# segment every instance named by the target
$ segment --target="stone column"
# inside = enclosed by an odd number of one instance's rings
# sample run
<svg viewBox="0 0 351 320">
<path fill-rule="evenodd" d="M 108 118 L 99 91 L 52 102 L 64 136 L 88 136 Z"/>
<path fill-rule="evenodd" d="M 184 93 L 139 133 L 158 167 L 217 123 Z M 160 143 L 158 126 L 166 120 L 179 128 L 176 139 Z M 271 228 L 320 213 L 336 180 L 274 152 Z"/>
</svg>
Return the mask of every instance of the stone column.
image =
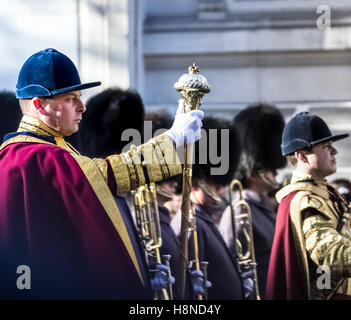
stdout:
<svg viewBox="0 0 351 320">
<path fill-rule="evenodd" d="M 117 86 L 125 89 L 131 87 L 136 89 L 142 91 L 143 82 L 142 43 L 143 8 L 142 1 L 136 0 L 121 0 L 117 1 L 109 0 L 77 0 L 77 7 L 79 23 L 78 33 L 79 43 L 78 47 L 79 53 L 79 66 L 82 78 L 82 81 L 90 81 L 101 80 L 103 89 L 113 86 Z M 95 91 L 102 91 L 98 87 Z M 94 93 L 93 89 L 90 93 Z"/>
</svg>

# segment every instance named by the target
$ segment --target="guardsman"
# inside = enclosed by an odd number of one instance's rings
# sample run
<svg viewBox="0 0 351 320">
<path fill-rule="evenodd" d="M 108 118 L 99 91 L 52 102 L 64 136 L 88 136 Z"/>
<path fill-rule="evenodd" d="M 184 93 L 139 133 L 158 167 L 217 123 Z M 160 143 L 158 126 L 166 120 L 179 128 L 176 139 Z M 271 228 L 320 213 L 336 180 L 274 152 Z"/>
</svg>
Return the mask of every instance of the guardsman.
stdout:
<svg viewBox="0 0 351 320">
<path fill-rule="evenodd" d="M 99 86 L 100 82 L 81 83 L 78 71 L 72 61 L 65 54 L 51 48 L 33 54 L 24 64 L 20 71 L 16 88 L 16 95 L 19 100 L 23 116 L 17 131 L 6 135 L 0 149 L 0 178 L 1 182 L 0 203 L 0 295 L 4 299 L 147 299 L 138 260 L 126 227 L 113 195 L 126 192 L 146 183 L 160 180 L 181 173 L 180 160 L 175 161 L 175 148 L 183 144 L 185 139 L 198 140 L 203 112 L 198 110 L 186 114 L 179 112 L 170 130 L 139 147 L 119 155 L 111 155 L 104 159 L 91 159 L 82 155 L 63 139 L 77 131 L 86 108 L 81 99 L 81 90 Z M 25 290 L 19 290 L 16 271 L 23 265 L 30 271 L 30 281 Z M 189 126 L 196 131 L 190 136 L 186 136 Z"/>
<path fill-rule="evenodd" d="M 196 238 L 192 232 L 189 241 L 189 260 L 195 260 L 198 255 L 199 262 L 208 262 L 207 273 L 207 278 L 213 284 L 208 290 L 208 299 L 239 300 L 244 299 L 244 284 L 235 261 L 227 246 L 218 230 L 213 217 L 217 210 L 218 206 L 222 207 L 221 203 L 227 191 L 227 187 L 233 178 L 240 154 L 240 147 L 237 134 L 229 121 L 210 117 L 203 120 L 203 131 L 201 139 L 195 145 L 195 163 L 193 166 L 193 183 L 191 197 L 195 211 L 195 215 L 197 238 L 197 244 L 195 243 Z M 222 155 L 218 163 L 218 154 Z"/>
<path fill-rule="evenodd" d="M 351 299 L 350 277 L 351 273 L 351 250 L 350 217 L 345 199 L 326 181 L 326 177 L 336 172 L 336 157 L 337 151 L 333 143 L 338 140 L 346 138 L 348 134 L 333 135 L 324 120 L 317 115 L 306 112 L 296 114 L 288 123 L 283 130 L 281 150 L 293 167 L 293 175 L 290 184 L 286 186 L 277 193 L 276 197 L 279 203 L 275 233 L 269 267 L 266 289 L 266 299 L 310 299 L 314 300 L 337 299 Z"/>
<path fill-rule="evenodd" d="M 250 106 L 239 112 L 234 118 L 233 123 L 240 137 L 241 147 L 241 153 L 240 162 L 235 176 L 243 185 L 242 197 L 249 205 L 251 212 L 252 228 L 257 269 L 258 285 L 260 296 L 264 296 L 267 274 L 275 227 L 276 214 L 270 198 L 269 193 L 277 189 L 276 174 L 276 170 L 285 166 L 286 162 L 285 158 L 281 154 L 280 149 L 282 132 L 285 124 L 282 114 L 275 106 L 263 103 L 260 103 Z M 236 251 L 233 239 L 233 230 L 232 217 L 230 207 L 228 207 L 223 214 L 219 226 L 219 230 L 234 256 Z M 239 237 L 243 235 L 238 225 L 236 231 Z M 236 206 L 236 211 L 240 211 L 240 206 Z M 241 212 L 236 212 L 237 216 Z"/>
</svg>

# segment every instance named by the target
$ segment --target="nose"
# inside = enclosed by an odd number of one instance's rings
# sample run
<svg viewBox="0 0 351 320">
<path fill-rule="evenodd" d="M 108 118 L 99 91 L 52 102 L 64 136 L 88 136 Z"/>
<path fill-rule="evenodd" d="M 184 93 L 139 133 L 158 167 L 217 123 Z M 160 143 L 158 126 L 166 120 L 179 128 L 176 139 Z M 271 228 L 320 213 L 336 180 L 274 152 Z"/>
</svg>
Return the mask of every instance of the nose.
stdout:
<svg viewBox="0 0 351 320">
<path fill-rule="evenodd" d="M 331 146 L 331 150 L 332 148 L 331 153 L 332 155 L 336 155 L 338 153 L 337 149 L 333 146 Z"/>
<path fill-rule="evenodd" d="M 86 107 L 85 105 L 79 97 L 77 100 L 77 106 L 78 104 L 77 111 L 77 112 L 82 113 L 84 113 L 86 111 Z"/>
</svg>

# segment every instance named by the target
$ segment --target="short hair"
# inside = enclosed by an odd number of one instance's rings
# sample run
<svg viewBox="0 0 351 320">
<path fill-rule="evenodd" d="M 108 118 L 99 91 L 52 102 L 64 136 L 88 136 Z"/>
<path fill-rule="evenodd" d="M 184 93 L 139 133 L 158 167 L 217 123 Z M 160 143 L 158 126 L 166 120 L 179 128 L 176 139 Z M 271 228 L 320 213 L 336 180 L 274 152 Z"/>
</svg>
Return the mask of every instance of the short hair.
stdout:
<svg viewBox="0 0 351 320">
<path fill-rule="evenodd" d="M 294 153 L 292 154 L 290 154 L 286 156 L 286 158 L 291 165 L 292 165 L 294 169 L 295 168 L 298 160 L 295 155 Z M 308 148 L 304 148 L 296 151 L 304 151 L 308 153 L 312 153 L 312 147 L 306 147 Z"/>
<path fill-rule="evenodd" d="M 289 163 L 290 163 L 293 168 L 295 168 L 297 163 L 297 159 L 295 155 L 293 154 L 289 155 L 287 155 L 286 158 Z"/>
<path fill-rule="evenodd" d="M 29 112 L 31 103 L 31 99 L 22 99 L 20 100 L 19 101 L 19 105 L 22 112 L 24 114 L 28 112 Z"/>
</svg>

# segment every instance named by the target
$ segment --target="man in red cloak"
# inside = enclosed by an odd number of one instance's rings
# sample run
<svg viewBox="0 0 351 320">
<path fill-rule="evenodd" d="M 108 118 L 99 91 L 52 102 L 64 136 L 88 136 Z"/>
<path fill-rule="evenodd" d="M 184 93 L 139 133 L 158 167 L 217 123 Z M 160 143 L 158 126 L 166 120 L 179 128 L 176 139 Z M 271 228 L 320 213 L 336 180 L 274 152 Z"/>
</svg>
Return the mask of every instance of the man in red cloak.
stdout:
<svg viewBox="0 0 351 320">
<path fill-rule="evenodd" d="M 310 299 L 315 300 L 338 299 L 351 299 L 351 240 L 350 223 L 351 219 L 346 200 L 326 181 L 326 177 L 336 172 L 336 157 L 337 152 L 332 142 L 348 137 L 348 134 L 333 135 L 324 120 L 318 116 L 307 112 L 297 113 L 288 123 L 283 130 L 282 139 L 282 154 L 287 157 L 294 169 L 291 183 L 283 188 L 277 193 L 276 198 L 280 204 L 277 215 L 276 226 L 268 273 L 265 299 L 292 300 Z"/>
<path fill-rule="evenodd" d="M 77 131 L 85 107 L 81 100 L 81 90 L 97 86 L 100 82 L 82 84 L 77 69 L 68 57 L 54 49 L 46 49 L 31 56 L 22 67 L 18 79 L 16 95 L 20 102 L 23 117 L 16 132 L 7 134 L 0 148 L 0 298 L 5 299 L 147 299 L 151 297 L 149 279 L 141 268 L 136 247 L 137 239 L 128 232 L 123 218 L 112 195 L 134 189 L 143 184 L 164 179 L 181 172 L 181 166 L 174 149 L 182 144 L 185 138 L 190 142 L 199 138 L 203 111 L 177 114 L 172 128 L 164 134 L 153 139 L 141 146 L 119 155 L 113 155 L 103 159 L 91 159 L 80 155 L 64 138 Z"/>
</svg>

